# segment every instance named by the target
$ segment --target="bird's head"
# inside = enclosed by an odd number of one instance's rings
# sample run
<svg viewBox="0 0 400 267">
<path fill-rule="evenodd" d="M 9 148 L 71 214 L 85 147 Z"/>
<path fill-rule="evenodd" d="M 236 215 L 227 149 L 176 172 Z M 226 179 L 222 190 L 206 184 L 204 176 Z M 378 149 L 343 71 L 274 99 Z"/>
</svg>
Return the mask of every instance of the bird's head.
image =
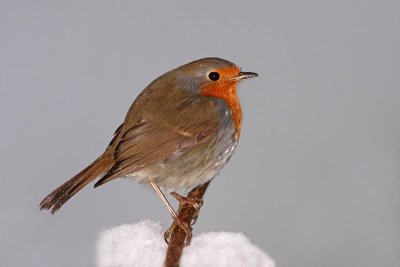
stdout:
<svg viewBox="0 0 400 267">
<path fill-rule="evenodd" d="M 232 93 L 236 91 L 239 81 L 250 78 L 257 77 L 259 74 L 252 72 L 243 72 L 236 64 L 224 59 L 213 57 L 196 60 L 184 65 L 172 71 L 179 84 L 184 88 L 192 92 L 202 95 L 219 97 L 221 94 Z"/>
</svg>

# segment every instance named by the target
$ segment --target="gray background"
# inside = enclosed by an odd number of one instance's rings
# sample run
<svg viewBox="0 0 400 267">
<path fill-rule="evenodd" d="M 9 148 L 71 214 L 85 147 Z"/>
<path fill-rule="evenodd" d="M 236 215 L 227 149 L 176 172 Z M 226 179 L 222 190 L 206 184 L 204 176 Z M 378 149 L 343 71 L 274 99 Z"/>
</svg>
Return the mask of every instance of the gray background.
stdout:
<svg viewBox="0 0 400 267">
<path fill-rule="evenodd" d="M 0 266 L 90 266 L 95 264 L 95 244 L 98 233 L 107 228 L 148 218 L 159 221 L 167 228 L 172 221 L 156 194 L 129 181 L 120 179 L 94 190 L 89 186 L 72 199 L 54 216 L 38 211 L 38 204 L 49 192 L 87 165 L 102 152 L 136 96 L 149 82 L 169 69 L 205 56 L 219 56 L 235 62 L 245 70 L 258 72 L 261 77 L 241 84 L 240 89 L 244 118 L 241 141 L 231 161 L 209 188 L 195 233 L 213 230 L 242 231 L 275 259 L 279 266 L 400 266 L 400 260 L 400 27 L 400 1 L 350 1 L 216 1 L 140 3 L 129 1 L 0 1 L 0 177 Z"/>
</svg>

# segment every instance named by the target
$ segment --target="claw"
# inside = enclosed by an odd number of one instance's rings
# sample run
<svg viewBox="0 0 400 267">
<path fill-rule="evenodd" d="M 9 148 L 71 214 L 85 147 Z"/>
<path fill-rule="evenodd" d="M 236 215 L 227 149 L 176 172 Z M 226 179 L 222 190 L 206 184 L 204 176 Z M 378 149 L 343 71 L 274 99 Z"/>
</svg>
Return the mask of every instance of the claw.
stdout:
<svg viewBox="0 0 400 267">
<path fill-rule="evenodd" d="M 173 231 L 175 227 L 174 228 L 175 224 L 172 224 L 170 228 L 165 232 L 164 233 L 164 239 L 167 244 L 169 244 L 171 237 Z"/>
<path fill-rule="evenodd" d="M 167 244 L 169 244 L 170 240 L 171 240 L 172 234 L 174 231 L 175 227 L 180 227 L 185 233 L 186 238 L 185 239 L 185 246 L 187 246 L 190 244 L 192 237 L 192 227 L 189 225 L 177 219 L 178 220 L 175 220 L 171 227 L 164 233 L 164 239 Z"/>
<path fill-rule="evenodd" d="M 200 208 L 201 208 L 203 204 L 203 200 L 202 199 L 188 198 L 178 194 L 179 193 L 173 192 L 170 194 L 177 199 L 180 203 L 181 204 L 186 204 L 190 206 L 195 209 L 195 214 L 194 214 L 191 222 L 190 225 L 194 225 L 197 220 L 199 214 Z"/>
</svg>

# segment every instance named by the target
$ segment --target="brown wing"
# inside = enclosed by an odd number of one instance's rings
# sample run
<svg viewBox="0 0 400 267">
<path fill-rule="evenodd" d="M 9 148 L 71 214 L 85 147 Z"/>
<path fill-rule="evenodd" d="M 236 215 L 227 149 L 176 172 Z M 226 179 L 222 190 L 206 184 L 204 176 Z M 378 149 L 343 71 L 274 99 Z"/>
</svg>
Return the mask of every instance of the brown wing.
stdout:
<svg viewBox="0 0 400 267">
<path fill-rule="evenodd" d="M 215 136 L 218 126 L 218 121 L 215 112 L 203 113 L 200 117 L 193 114 L 192 119 L 188 121 L 188 114 L 183 114 L 180 112 L 173 118 L 169 117 L 168 121 L 141 120 L 121 133 L 121 138 L 116 146 L 114 155 L 115 163 L 112 169 L 94 185 L 96 187 L 118 177 L 127 176 L 139 170 L 145 166 L 158 162 L 164 162 L 178 158 L 194 148 L 198 145 L 208 141 Z"/>
</svg>

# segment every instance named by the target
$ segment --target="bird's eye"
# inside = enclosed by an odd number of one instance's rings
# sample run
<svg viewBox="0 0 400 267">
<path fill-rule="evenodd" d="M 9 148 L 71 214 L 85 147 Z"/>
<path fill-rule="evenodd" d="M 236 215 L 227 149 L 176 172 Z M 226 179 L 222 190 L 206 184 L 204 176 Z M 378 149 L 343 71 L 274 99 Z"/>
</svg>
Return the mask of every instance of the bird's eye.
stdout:
<svg viewBox="0 0 400 267">
<path fill-rule="evenodd" d="M 220 77 L 219 73 L 217 72 L 210 72 L 208 76 L 209 79 L 213 81 L 218 81 Z"/>
</svg>

